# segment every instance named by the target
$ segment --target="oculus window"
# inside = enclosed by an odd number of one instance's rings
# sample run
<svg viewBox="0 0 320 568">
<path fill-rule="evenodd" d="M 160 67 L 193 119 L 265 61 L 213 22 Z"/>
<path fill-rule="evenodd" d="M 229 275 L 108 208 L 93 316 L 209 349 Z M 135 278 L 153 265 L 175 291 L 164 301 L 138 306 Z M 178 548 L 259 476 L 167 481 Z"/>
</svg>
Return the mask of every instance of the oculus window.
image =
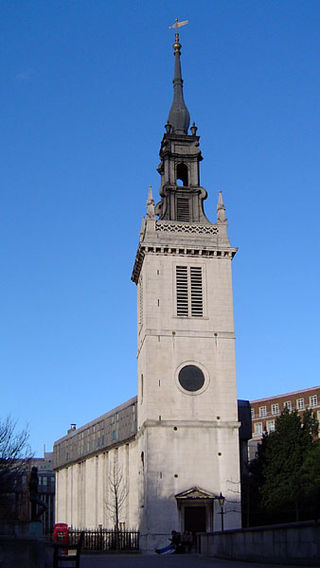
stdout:
<svg viewBox="0 0 320 568">
<path fill-rule="evenodd" d="M 200 368 L 194 365 L 185 365 L 180 371 L 178 377 L 179 382 L 182 387 L 186 390 L 190 392 L 195 392 L 199 390 L 203 387 L 205 380 L 204 374 Z"/>
</svg>

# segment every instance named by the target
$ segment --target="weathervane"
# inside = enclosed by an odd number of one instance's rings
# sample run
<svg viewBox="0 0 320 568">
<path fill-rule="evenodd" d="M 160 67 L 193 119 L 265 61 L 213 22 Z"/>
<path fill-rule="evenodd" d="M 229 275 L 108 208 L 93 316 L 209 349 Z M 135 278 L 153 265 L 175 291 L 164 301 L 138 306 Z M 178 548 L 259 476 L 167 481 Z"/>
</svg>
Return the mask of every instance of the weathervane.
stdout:
<svg viewBox="0 0 320 568">
<path fill-rule="evenodd" d="M 176 33 L 175 34 L 175 42 L 173 45 L 174 49 L 174 53 L 176 53 L 180 54 L 180 51 L 181 45 L 179 42 L 179 37 L 178 28 L 188 24 L 188 20 L 186 20 L 179 22 L 177 17 L 175 20 L 175 23 L 171 26 L 169 26 L 169 29 L 175 29 Z"/>
<path fill-rule="evenodd" d="M 178 19 L 179 18 L 176 18 L 175 23 L 171 26 L 169 26 L 169 29 L 176 29 L 176 32 L 178 28 L 187 24 L 188 24 L 188 20 L 183 21 L 179 22 Z"/>
</svg>

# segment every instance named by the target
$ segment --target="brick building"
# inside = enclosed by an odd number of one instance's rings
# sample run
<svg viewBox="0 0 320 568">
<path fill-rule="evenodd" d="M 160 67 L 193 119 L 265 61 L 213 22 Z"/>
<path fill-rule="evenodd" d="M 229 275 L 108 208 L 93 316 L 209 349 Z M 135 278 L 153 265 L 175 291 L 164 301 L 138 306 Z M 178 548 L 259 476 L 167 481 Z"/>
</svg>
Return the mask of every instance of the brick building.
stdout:
<svg viewBox="0 0 320 568">
<path fill-rule="evenodd" d="M 276 418 L 280 415 L 284 408 L 288 408 L 290 411 L 297 410 L 301 416 L 306 409 L 312 409 L 316 417 L 320 421 L 320 385 L 302 390 L 250 401 L 252 421 L 252 438 L 249 443 L 249 459 L 253 459 L 255 455 L 257 444 L 261 439 L 264 432 L 272 432 L 275 428 Z"/>
</svg>

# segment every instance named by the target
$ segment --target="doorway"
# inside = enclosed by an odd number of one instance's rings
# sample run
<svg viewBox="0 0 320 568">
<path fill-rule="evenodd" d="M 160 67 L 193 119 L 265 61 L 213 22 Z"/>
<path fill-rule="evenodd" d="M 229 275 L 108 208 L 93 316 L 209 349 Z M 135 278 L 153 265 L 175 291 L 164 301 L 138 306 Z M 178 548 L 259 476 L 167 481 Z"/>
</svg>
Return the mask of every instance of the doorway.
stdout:
<svg viewBox="0 0 320 568">
<path fill-rule="evenodd" d="M 206 532 L 206 506 L 186 506 L 184 509 L 184 527 L 185 531 L 189 531 L 193 533 L 200 532 Z"/>
<path fill-rule="evenodd" d="M 210 532 L 213 530 L 213 505 L 215 497 L 213 493 L 195 486 L 176 495 L 175 495 L 179 512 L 181 531 L 189 531 L 193 533 Z"/>
</svg>

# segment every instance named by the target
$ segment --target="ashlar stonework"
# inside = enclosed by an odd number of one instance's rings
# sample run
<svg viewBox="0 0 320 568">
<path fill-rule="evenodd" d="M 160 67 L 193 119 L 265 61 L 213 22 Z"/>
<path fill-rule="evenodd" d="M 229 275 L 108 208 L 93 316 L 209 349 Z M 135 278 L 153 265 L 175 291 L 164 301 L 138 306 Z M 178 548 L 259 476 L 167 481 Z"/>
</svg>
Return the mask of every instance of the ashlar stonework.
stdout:
<svg viewBox="0 0 320 568">
<path fill-rule="evenodd" d="M 239 449 L 239 426 L 237 406 L 231 263 L 237 249 L 230 246 L 224 205 L 220 191 L 218 199 L 216 223 L 211 223 L 203 211 L 207 192 L 200 184 L 200 163 L 202 159 L 196 125 L 189 128 L 190 117 L 184 101 L 180 59 L 181 47 L 177 33 L 174 48 L 175 67 L 174 78 L 174 96 L 161 145 L 159 171 L 161 178 L 159 203 L 155 205 L 150 187 L 147 202 L 147 211 L 140 230 L 140 240 L 132 274 L 137 290 L 138 391 L 137 397 L 57 441 L 54 448 L 57 480 L 56 519 L 78 528 L 113 527 L 115 522 L 113 507 L 115 482 L 124 497 L 118 516 L 122 527 L 140 529 L 142 549 L 152 549 L 166 543 L 171 530 L 210 531 L 219 529 L 221 520 L 217 497 L 222 493 L 225 500 L 224 528 L 238 528 L 241 524 Z"/>
</svg>

